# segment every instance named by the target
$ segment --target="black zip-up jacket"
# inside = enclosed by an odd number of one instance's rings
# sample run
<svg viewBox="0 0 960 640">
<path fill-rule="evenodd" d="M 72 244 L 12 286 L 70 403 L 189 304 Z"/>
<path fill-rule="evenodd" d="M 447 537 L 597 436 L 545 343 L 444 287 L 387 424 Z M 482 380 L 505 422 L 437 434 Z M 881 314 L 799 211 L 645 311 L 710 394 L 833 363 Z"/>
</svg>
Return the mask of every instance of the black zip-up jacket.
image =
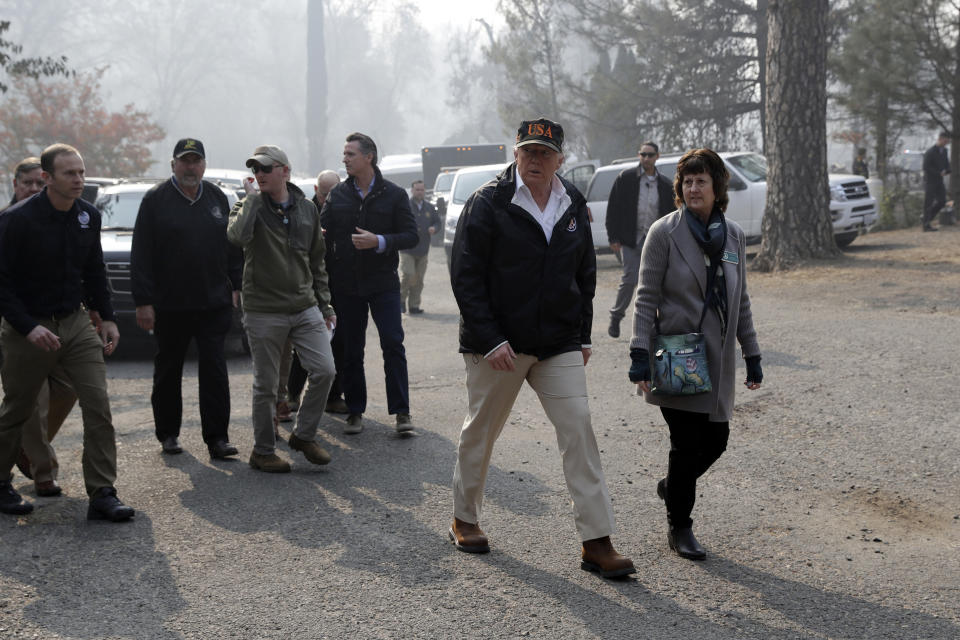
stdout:
<svg viewBox="0 0 960 640">
<path fill-rule="evenodd" d="M 419 211 L 417 210 L 415 201 L 411 198 L 409 202 L 410 209 L 413 214 L 417 224 L 418 232 L 418 244 L 412 249 L 406 250 L 403 252 L 419 257 L 426 256 L 429 252 L 431 236 L 428 229 L 432 226 L 435 227 L 435 232 L 441 229 L 438 213 L 434 205 L 424 200 Z"/>
<path fill-rule="evenodd" d="M 230 210 L 229 203 L 221 188 L 203 180 L 201 197 L 192 203 L 177 189 L 171 178 L 150 189 L 142 198 L 134 230 L 131 254 L 131 289 L 136 306 L 151 305 L 160 310 L 174 311 L 219 309 L 232 305 L 232 291 L 241 288 L 242 252 L 227 241 L 226 233 Z"/>
<path fill-rule="evenodd" d="M 637 234 L 637 212 L 640 180 L 635 166 L 621 171 L 611 188 L 607 206 L 605 222 L 609 243 L 618 243 L 632 248 L 636 248 Z M 670 180 L 657 171 L 658 208 L 657 217 L 659 219 L 677 209 L 673 186 Z"/>
<path fill-rule="evenodd" d="M 452 250 L 451 282 L 460 310 L 460 352 L 485 355 L 504 341 L 508 341 L 515 352 L 536 356 L 540 360 L 562 353 L 579 350 L 590 343 L 596 276 L 596 260 L 585 199 L 571 183 L 560 178 L 572 202 L 555 225 L 549 245 L 539 223 L 525 210 L 511 203 L 516 188 L 515 163 L 508 166 L 500 175 L 477 190 L 467 201 L 459 220 Z"/>
<path fill-rule="evenodd" d="M 94 205 L 80 199 L 76 200 L 68 212 L 57 211 L 50 201 L 45 187 L 41 192 L 10 207 L 0 215 L 0 314 L 20 333 L 25 336 L 38 325 L 36 318 L 46 318 L 78 310 L 85 301 L 92 310 L 98 311 L 103 320 L 114 321 L 115 317 L 111 303 L 100 241 L 101 215 Z"/>
<path fill-rule="evenodd" d="M 929 184 L 938 185 L 943 182 L 943 171 L 950 172 L 950 164 L 948 154 L 946 148 L 934 144 L 923 155 L 923 170 L 925 181 Z"/>
<path fill-rule="evenodd" d="M 321 213 L 321 224 L 326 233 L 325 237 L 328 251 L 326 259 L 333 295 L 369 296 L 400 287 L 397 271 L 399 260 L 398 250 L 415 247 L 418 241 L 417 225 L 409 206 L 409 199 L 404 189 L 384 179 L 379 169 L 375 167 L 375 178 L 372 190 L 361 200 L 353 176 L 335 186 L 329 193 Z M 375 248 L 357 251 L 350 238 L 357 227 L 384 237 L 386 244 L 384 253 L 377 253 Z"/>
</svg>

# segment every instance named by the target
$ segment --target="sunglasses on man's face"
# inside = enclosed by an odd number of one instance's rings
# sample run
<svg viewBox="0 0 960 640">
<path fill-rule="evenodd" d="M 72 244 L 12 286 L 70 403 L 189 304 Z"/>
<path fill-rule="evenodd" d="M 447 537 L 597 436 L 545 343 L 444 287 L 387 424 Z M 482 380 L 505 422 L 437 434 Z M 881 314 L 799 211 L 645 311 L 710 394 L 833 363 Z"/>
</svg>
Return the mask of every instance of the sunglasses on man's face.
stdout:
<svg viewBox="0 0 960 640">
<path fill-rule="evenodd" d="M 255 164 L 251 168 L 253 174 L 260 173 L 268 174 L 271 173 L 275 166 L 274 164 L 263 166 L 265 165 L 261 165 Z"/>
<path fill-rule="evenodd" d="M 644 158 L 651 157 L 658 155 L 654 152 L 641 152 L 639 155 Z"/>
</svg>

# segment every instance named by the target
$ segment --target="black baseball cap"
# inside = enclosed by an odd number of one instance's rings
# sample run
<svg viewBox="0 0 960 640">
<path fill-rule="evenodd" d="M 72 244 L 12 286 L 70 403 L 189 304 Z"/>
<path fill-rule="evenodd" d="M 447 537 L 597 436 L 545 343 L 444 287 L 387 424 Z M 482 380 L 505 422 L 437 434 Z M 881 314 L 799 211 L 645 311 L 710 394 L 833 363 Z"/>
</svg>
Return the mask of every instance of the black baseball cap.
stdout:
<svg viewBox="0 0 960 640">
<path fill-rule="evenodd" d="M 202 142 L 193 138 L 183 138 L 178 141 L 174 149 L 173 156 L 175 158 L 181 158 L 186 155 L 191 153 L 199 155 L 201 158 L 205 158 L 204 146 Z"/>
<path fill-rule="evenodd" d="M 530 144 L 541 144 L 550 148 L 559 153 L 562 152 L 562 147 L 564 135 L 561 125 L 543 117 L 535 120 L 523 121 L 518 129 L 516 141 L 516 147 L 521 147 Z"/>
</svg>

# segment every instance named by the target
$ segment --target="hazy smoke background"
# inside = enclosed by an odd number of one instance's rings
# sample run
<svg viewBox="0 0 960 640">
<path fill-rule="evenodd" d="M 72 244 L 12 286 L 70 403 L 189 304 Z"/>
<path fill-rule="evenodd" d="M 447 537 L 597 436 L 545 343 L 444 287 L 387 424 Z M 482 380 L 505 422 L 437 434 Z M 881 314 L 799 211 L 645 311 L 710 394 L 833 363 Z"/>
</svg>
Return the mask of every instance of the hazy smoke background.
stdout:
<svg viewBox="0 0 960 640">
<path fill-rule="evenodd" d="M 167 139 L 153 147 L 155 173 L 163 176 L 176 138 L 195 136 L 205 141 L 209 167 L 240 168 L 256 144 L 275 143 L 287 150 L 295 172 L 306 172 L 307 0 L 264 3 L 250 0 L 105 0 L 83 3 L 60 0 L 0 0 L 0 19 L 11 20 L 10 39 L 23 45 L 23 56 L 68 56 L 70 66 L 77 71 L 105 69 L 102 79 L 104 99 L 113 110 L 129 103 L 148 112 L 167 133 Z M 445 86 L 451 71 L 445 60 L 451 40 L 480 37 L 475 18 L 483 16 L 496 24 L 495 0 L 475 0 L 468 4 L 426 0 L 405 3 L 389 0 L 324 0 L 326 66 L 328 77 L 327 123 L 311 117 L 310 127 L 325 127 L 324 167 L 339 167 L 344 135 L 357 129 L 374 136 L 383 154 L 418 152 L 421 146 L 441 144 L 470 127 L 446 102 Z M 510 138 L 506 127 L 497 143 Z"/>
</svg>

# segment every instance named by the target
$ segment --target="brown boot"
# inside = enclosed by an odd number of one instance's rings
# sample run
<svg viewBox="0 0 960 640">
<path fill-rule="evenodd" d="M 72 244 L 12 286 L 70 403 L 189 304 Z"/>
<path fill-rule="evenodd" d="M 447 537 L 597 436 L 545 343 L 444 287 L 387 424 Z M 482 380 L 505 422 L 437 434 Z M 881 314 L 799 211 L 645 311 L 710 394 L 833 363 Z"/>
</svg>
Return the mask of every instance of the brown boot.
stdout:
<svg viewBox="0 0 960 640">
<path fill-rule="evenodd" d="M 286 401 L 279 401 L 276 405 L 276 414 L 278 422 L 291 422 L 293 419 L 291 409 Z"/>
<path fill-rule="evenodd" d="M 602 577 L 607 578 L 621 577 L 637 572 L 631 559 L 618 554 L 612 544 L 609 536 L 583 541 L 581 568 L 585 570 L 596 572 Z"/>
<path fill-rule="evenodd" d="M 321 465 L 328 464 L 331 460 L 331 455 L 315 441 L 310 441 L 302 439 L 291 433 L 288 443 L 291 449 L 302 452 L 308 461 L 314 464 Z"/>
<path fill-rule="evenodd" d="M 486 553 L 490 551 L 487 537 L 477 524 L 465 522 L 455 517 L 453 523 L 448 532 L 450 540 L 454 543 L 458 550 L 469 553 Z"/>
</svg>

